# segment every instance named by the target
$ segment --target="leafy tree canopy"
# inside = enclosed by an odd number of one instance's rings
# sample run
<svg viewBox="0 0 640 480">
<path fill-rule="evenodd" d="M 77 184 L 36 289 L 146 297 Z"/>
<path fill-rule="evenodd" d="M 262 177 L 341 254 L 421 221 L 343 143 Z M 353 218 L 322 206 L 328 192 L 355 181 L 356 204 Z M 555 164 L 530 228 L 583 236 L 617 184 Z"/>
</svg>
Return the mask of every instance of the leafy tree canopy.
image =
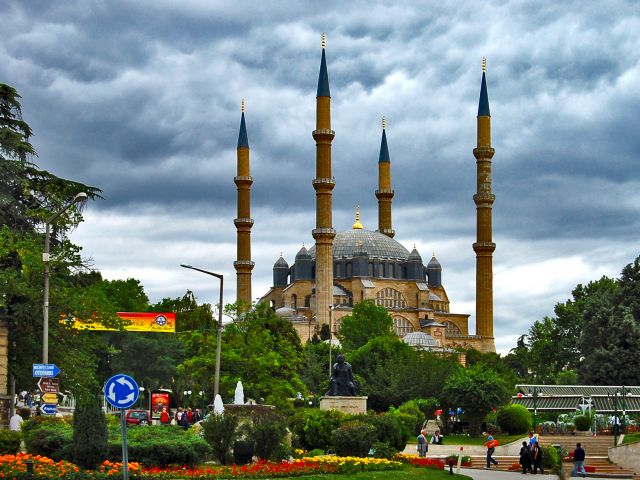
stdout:
<svg viewBox="0 0 640 480">
<path fill-rule="evenodd" d="M 371 299 L 357 303 L 353 308 L 351 314 L 346 316 L 341 319 L 340 328 L 337 334 L 343 348 L 347 351 L 355 350 L 363 346 L 369 341 L 374 338 L 384 336 L 395 336 L 393 333 L 393 321 L 387 310 L 382 306 L 377 305 Z"/>
</svg>

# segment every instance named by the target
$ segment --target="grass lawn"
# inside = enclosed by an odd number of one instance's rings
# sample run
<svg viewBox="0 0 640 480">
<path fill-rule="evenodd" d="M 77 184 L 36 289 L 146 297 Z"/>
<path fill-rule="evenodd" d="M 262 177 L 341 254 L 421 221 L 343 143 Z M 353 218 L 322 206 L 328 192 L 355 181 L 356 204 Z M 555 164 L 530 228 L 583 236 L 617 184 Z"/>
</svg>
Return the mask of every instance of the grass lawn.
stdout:
<svg viewBox="0 0 640 480">
<path fill-rule="evenodd" d="M 449 475 L 448 471 L 444 471 L 424 468 L 418 468 L 410 466 L 406 466 L 401 470 L 369 472 L 360 472 L 347 475 L 326 474 L 296 477 L 296 479 L 303 480 L 343 480 L 346 478 L 358 480 L 419 480 L 424 479 L 426 480 L 453 479 L 464 480 L 462 479 L 472 480 L 467 475 Z"/>
<path fill-rule="evenodd" d="M 631 443 L 640 442 L 640 432 L 633 432 L 635 433 L 630 433 L 625 435 L 623 440 L 623 444 L 627 444 Z"/>
</svg>

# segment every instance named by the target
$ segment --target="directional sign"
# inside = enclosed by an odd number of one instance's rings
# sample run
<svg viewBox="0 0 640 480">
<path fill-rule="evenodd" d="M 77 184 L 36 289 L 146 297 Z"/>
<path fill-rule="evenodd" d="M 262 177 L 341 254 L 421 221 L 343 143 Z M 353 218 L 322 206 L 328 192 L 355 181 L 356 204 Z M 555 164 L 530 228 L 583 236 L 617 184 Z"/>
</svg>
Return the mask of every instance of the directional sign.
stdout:
<svg viewBox="0 0 640 480">
<path fill-rule="evenodd" d="M 45 404 L 57 404 L 58 400 L 58 397 L 56 393 L 45 393 L 42 395 L 42 399 Z"/>
<path fill-rule="evenodd" d="M 54 364 L 33 364 L 33 377 L 56 377 L 60 373 L 60 369 Z"/>
<path fill-rule="evenodd" d="M 57 412 L 57 406 L 58 405 L 45 403 L 40 407 L 42 412 L 47 415 L 55 415 Z"/>
<path fill-rule="evenodd" d="M 38 384 L 37 384 L 41 392 L 46 393 L 55 393 L 59 392 L 60 386 L 60 378 L 53 378 L 43 377 L 39 379 Z"/>
<path fill-rule="evenodd" d="M 131 407 L 138 400 L 139 388 L 137 384 L 133 378 L 124 374 L 117 374 L 112 377 L 105 383 L 104 392 L 106 400 L 114 407 L 123 409 Z"/>
</svg>

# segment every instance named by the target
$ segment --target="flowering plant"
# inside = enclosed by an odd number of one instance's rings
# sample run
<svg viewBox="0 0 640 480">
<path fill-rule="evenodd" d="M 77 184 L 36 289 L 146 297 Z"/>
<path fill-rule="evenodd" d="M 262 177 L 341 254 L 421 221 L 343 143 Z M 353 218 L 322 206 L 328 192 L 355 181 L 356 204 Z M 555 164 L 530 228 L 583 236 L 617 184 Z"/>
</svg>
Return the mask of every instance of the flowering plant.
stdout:
<svg viewBox="0 0 640 480">
<path fill-rule="evenodd" d="M 445 462 L 441 459 L 421 457 L 414 455 L 400 453 L 396 455 L 395 460 L 400 462 L 409 464 L 416 467 L 421 467 L 441 470 L 445 468 Z"/>
</svg>

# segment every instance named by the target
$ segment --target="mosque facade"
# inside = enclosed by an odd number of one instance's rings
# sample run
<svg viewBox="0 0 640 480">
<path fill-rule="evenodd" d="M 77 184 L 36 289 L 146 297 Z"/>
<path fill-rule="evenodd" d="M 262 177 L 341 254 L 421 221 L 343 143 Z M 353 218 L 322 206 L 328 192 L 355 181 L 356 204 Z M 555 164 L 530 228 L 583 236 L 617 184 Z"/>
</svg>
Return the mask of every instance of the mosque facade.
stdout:
<svg viewBox="0 0 640 480">
<path fill-rule="evenodd" d="M 319 332 L 323 325 L 328 325 L 331 332 L 338 332 L 342 318 L 350 314 L 354 305 L 367 299 L 386 308 L 393 319 L 395 332 L 401 337 L 416 332 L 426 333 L 442 348 L 458 347 L 471 348 L 486 352 L 495 351 L 493 332 L 493 287 L 492 256 L 496 246 L 492 241 L 492 205 L 495 198 L 491 191 L 491 162 L 494 151 L 491 145 L 490 119 L 484 60 L 477 123 L 477 147 L 473 150 L 477 171 L 477 192 L 473 197 L 477 211 L 477 241 L 472 245 L 476 255 L 476 332 L 469 333 L 469 314 L 451 312 L 449 298 L 442 281 L 442 267 L 434 254 L 426 264 L 414 245 L 411 251 L 394 239 L 395 233 L 392 224 L 392 202 L 394 195 L 391 182 L 391 164 L 384 118 L 378 166 L 378 189 L 374 192 L 378 202 L 378 225 L 375 231 L 364 228 L 357 209 L 355 222 L 349 231 L 336 232 L 332 223 L 332 191 L 336 182 L 332 174 L 331 151 L 335 133 L 331 128 L 331 99 L 324 36 L 316 100 L 316 127 L 312 133 L 316 143 L 316 176 L 312 181 L 316 194 L 316 228 L 311 232 L 315 242 L 309 249 L 303 245 L 290 265 L 281 255 L 273 266 L 273 285 L 258 302 L 268 302 L 278 315 L 290 320 L 303 342 Z M 235 181 L 238 191 L 238 216 L 235 220 L 237 231 L 237 259 L 234 263 L 237 273 L 237 299 L 241 305 L 251 305 L 251 271 L 254 265 L 251 259 L 251 244 L 250 191 L 253 180 L 250 175 L 248 138 L 243 105 L 237 151 L 238 171 Z"/>
</svg>

